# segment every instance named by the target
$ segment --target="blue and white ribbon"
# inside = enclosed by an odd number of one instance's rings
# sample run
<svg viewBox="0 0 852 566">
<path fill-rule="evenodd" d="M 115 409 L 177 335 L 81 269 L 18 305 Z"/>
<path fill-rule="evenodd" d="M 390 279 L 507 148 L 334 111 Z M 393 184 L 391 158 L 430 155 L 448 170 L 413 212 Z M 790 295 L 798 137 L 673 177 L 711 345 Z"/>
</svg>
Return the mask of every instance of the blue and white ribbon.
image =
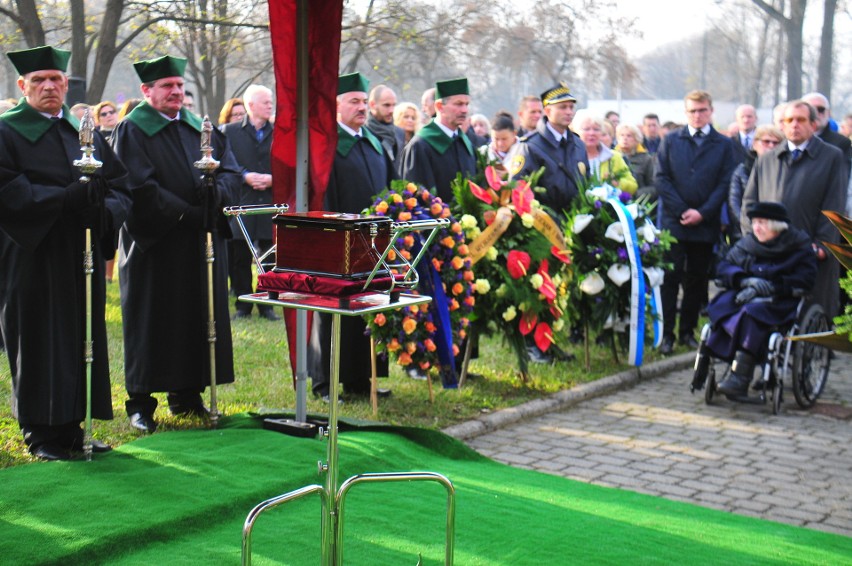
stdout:
<svg viewBox="0 0 852 566">
<path fill-rule="evenodd" d="M 633 217 L 625 205 L 616 197 L 610 197 L 607 202 L 613 207 L 623 228 L 623 235 L 630 265 L 631 277 L 629 346 L 628 357 L 631 364 L 638 367 L 642 365 L 643 361 L 645 326 L 645 280 L 642 266 L 637 234 Z"/>
</svg>

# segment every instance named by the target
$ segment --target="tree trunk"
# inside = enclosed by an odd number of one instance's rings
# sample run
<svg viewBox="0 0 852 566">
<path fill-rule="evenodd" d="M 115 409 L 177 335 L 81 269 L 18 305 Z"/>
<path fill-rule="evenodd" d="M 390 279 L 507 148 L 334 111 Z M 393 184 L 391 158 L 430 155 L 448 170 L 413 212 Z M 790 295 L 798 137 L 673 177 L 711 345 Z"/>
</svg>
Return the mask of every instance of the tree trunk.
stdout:
<svg viewBox="0 0 852 566">
<path fill-rule="evenodd" d="M 29 48 L 40 46 L 46 44 L 46 36 L 36 5 L 35 0 L 16 0 L 20 20 L 19 24 L 27 45 Z"/>
<path fill-rule="evenodd" d="M 817 91 L 823 94 L 826 98 L 831 99 L 833 46 L 834 31 L 833 26 L 837 5 L 837 0 L 824 0 L 824 13 L 818 69 L 817 87 Z"/>
<path fill-rule="evenodd" d="M 83 80 L 85 85 L 87 74 L 86 32 L 85 17 L 85 6 L 83 0 L 70 0 L 71 27 L 71 61 L 70 76 Z M 94 102 L 87 98 L 86 102 Z"/>
<path fill-rule="evenodd" d="M 113 63 L 120 50 L 116 48 L 117 34 L 124 7 L 125 0 L 107 0 L 99 34 L 93 71 L 87 91 L 87 99 L 93 102 L 102 101 L 107 80 Z"/>
<path fill-rule="evenodd" d="M 792 0 L 791 5 L 791 15 L 785 25 L 787 36 L 788 51 L 787 56 L 787 100 L 796 100 L 802 96 L 802 84 L 803 34 L 803 26 L 807 0 Z"/>
</svg>

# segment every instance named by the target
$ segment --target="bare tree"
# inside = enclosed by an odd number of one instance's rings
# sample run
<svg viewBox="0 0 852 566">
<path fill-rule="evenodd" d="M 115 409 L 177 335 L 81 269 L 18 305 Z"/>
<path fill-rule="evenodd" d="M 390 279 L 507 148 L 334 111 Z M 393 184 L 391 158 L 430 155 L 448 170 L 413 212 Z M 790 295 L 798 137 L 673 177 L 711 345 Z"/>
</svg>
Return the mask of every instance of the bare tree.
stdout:
<svg viewBox="0 0 852 566">
<path fill-rule="evenodd" d="M 802 74 L 803 68 L 802 64 L 804 47 L 803 38 L 803 30 L 804 18 L 808 0 L 790 0 L 790 16 L 785 16 L 783 12 L 783 2 L 781 10 L 763 0 L 752 0 L 752 2 L 781 24 L 785 31 L 787 42 L 787 58 L 786 65 L 787 87 L 787 100 L 793 100 L 802 96 Z"/>
<path fill-rule="evenodd" d="M 824 0 L 824 8 L 822 30 L 818 67 L 817 90 L 831 100 L 833 70 L 834 23 L 835 14 L 837 9 L 837 0 Z"/>
</svg>

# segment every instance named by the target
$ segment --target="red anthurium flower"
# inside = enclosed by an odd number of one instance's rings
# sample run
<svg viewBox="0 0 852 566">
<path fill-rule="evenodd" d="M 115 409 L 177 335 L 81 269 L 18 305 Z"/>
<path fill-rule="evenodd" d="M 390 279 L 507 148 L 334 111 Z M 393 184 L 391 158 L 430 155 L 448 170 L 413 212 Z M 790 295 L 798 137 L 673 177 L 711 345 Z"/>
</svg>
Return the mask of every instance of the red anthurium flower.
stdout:
<svg viewBox="0 0 852 566">
<path fill-rule="evenodd" d="M 491 194 L 487 191 L 483 189 L 471 181 L 469 181 L 470 190 L 478 199 L 488 204 L 492 204 L 492 198 Z"/>
<path fill-rule="evenodd" d="M 526 336 L 531 333 L 536 326 L 538 319 L 536 314 L 532 312 L 524 313 L 519 322 L 519 329 L 522 335 Z"/>
<path fill-rule="evenodd" d="M 530 266 L 531 259 L 528 253 L 517 250 L 513 250 L 508 253 L 507 260 L 507 269 L 512 278 L 518 279 L 526 275 Z"/>
<path fill-rule="evenodd" d="M 568 249 L 561 250 L 556 246 L 552 246 L 550 252 L 551 250 L 552 255 L 564 263 L 570 265 L 571 263 L 570 253 Z"/>
<path fill-rule="evenodd" d="M 534 198 L 533 192 L 525 182 L 519 180 L 517 187 L 512 192 L 511 198 L 517 214 L 522 215 L 530 212 L 532 207 L 531 204 Z"/>
<path fill-rule="evenodd" d="M 538 288 L 538 292 L 544 296 L 547 299 L 548 303 L 552 303 L 556 297 L 556 289 L 552 279 L 548 273 L 548 263 L 546 259 L 541 261 L 541 264 L 537 273 L 543 277 L 543 284 Z"/>
<path fill-rule="evenodd" d="M 558 320 L 563 315 L 563 311 L 555 304 L 551 305 L 549 310 L 555 320 Z"/>
<path fill-rule="evenodd" d="M 536 326 L 534 334 L 534 340 L 537 346 L 542 352 L 546 352 L 547 350 L 554 341 L 551 326 L 544 322 L 541 322 Z"/>
<path fill-rule="evenodd" d="M 499 174 L 493 166 L 488 166 L 485 170 L 486 179 L 490 187 L 495 191 L 499 191 L 507 182 L 502 180 Z"/>
</svg>

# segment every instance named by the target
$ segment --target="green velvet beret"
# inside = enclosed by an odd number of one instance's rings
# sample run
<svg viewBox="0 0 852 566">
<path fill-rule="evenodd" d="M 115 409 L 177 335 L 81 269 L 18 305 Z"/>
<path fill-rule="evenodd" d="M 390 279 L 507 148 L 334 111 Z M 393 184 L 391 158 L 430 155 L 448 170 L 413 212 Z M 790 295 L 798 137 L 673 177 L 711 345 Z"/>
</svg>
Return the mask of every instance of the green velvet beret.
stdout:
<svg viewBox="0 0 852 566">
<path fill-rule="evenodd" d="M 368 92 L 369 88 L 369 81 L 359 72 L 339 76 L 337 94 L 339 95 L 350 92 Z"/>
<path fill-rule="evenodd" d="M 142 82 L 147 83 L 155 81 L 159 79 L 170 77 L 183 77 L 187 61 L 183 58 L 173 57 L 167 55 L 155 59 L 139 61 L 133 65 L 136 72 Z"/>
<path fill-rule="evenodd" d="M 10 60 L 18 73 L 22 76 L 35 71 L 48 70 L 58 70 L 64 72 L 66 71 L 71 52 L 66 50 L 57 49 L 51 46 L 42 46 L 24 50 L 8 52 L 7 56 Z"/>
<path fill-rule="evenodd" d="M 458 78 L 436 82 L 435 100 L 439 100 L 454 95 L 469 95 L 469 91 L 467 78 Z"/>
</svg>

